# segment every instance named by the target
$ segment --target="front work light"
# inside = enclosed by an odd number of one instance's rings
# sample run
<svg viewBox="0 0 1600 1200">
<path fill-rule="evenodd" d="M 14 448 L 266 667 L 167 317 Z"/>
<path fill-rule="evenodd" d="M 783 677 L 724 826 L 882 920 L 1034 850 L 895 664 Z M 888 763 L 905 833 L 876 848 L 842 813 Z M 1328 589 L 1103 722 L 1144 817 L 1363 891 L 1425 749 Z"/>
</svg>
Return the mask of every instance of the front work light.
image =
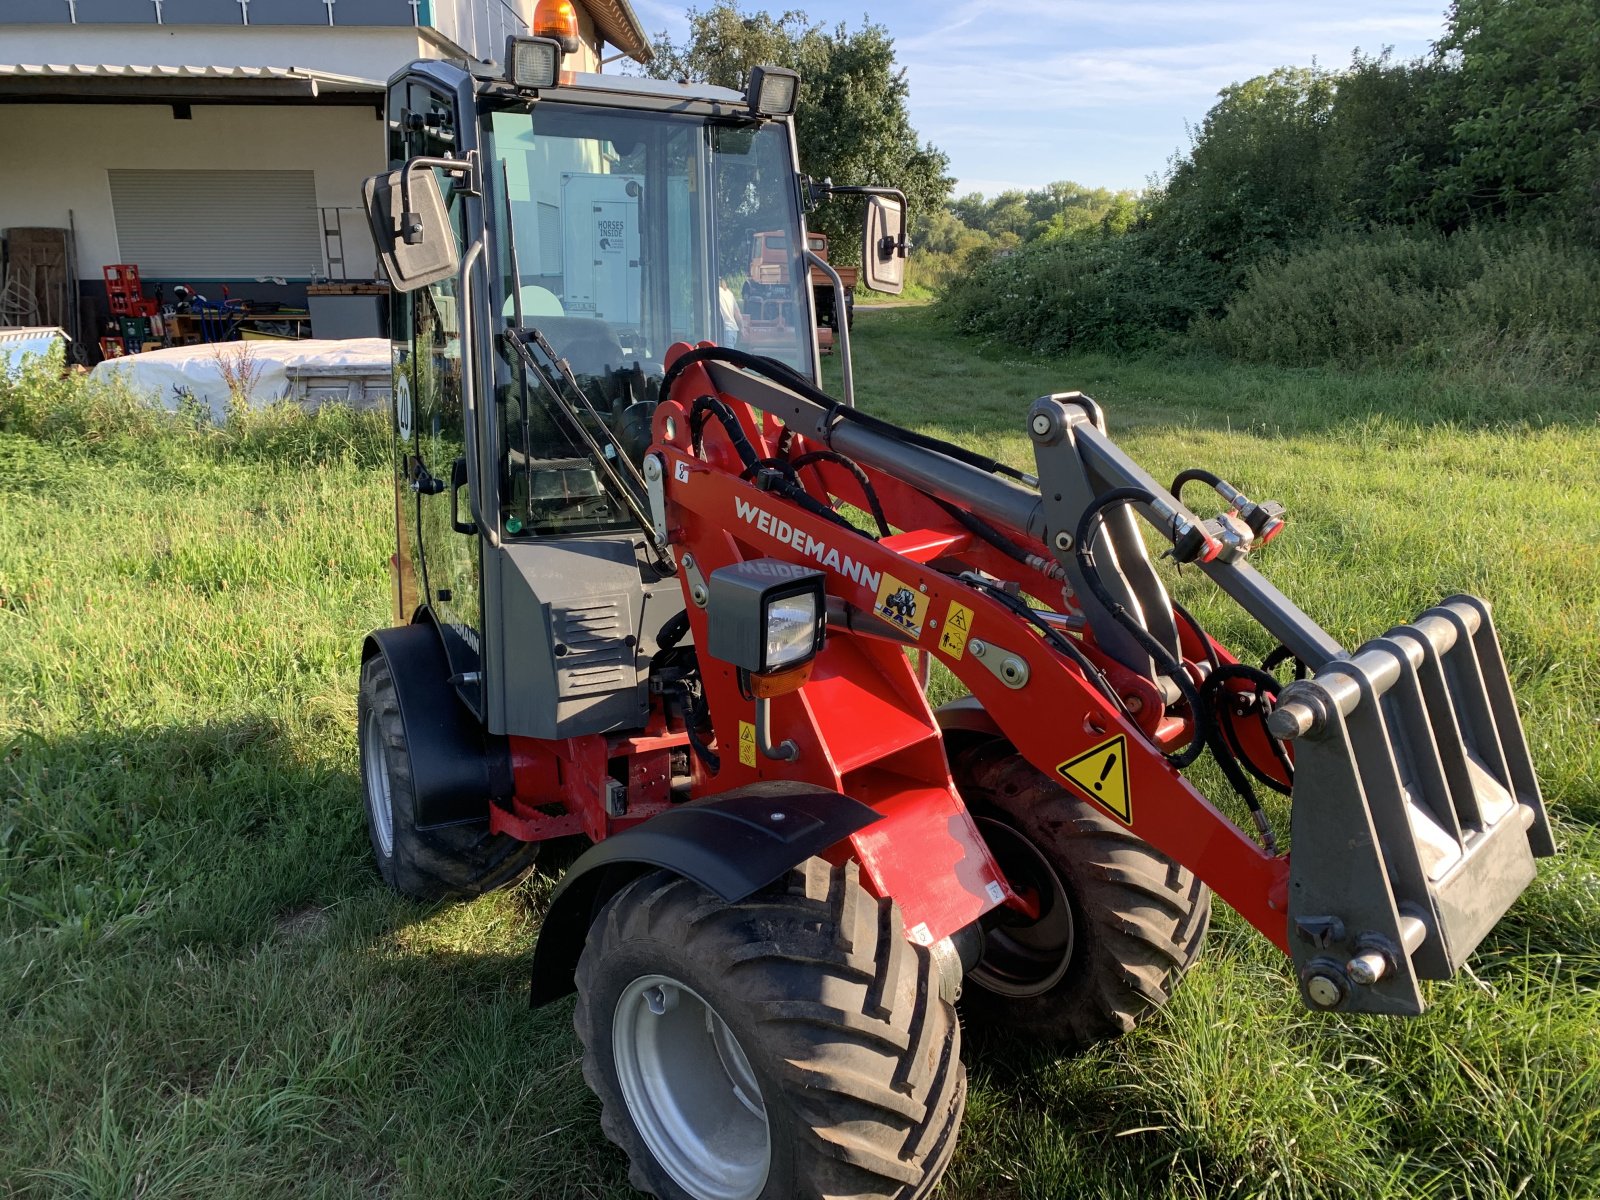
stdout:
<svg viewBox="0 0 1600 1200">
<path fill-rule="evenodd" d="M 556 86 L 559 79 L 563 52 L 561 42 L 548 37 L 524 37 L 512 36 L 508 40 L 505 58 L 507 81 L 516 88 L 535 91 Z"/>
<path fill-rule="evenodd" d="M 792 672 L 810 663 L 822 645 L 825 622 L 824 572 L 775 559 L 758 559 L 719 568 L 710 575 L 707 603 L 709 654 L 755 676 Z"/>
<path fill-rule="evenodd" d="M 794 113 L 799 87 L 799 76 L 795 71 L 773 66 L 756 66 L 751 69 L 745 97 L 752 114 L 763 116 L 784 116 Z"/>
</svg>

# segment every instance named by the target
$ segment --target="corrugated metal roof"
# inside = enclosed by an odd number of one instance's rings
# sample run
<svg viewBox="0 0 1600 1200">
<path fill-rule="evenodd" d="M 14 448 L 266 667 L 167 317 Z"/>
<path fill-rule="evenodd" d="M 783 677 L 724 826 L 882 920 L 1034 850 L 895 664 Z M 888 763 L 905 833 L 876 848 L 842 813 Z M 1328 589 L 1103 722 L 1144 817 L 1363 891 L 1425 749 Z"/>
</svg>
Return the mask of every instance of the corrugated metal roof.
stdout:
<svg viewBox="0 0 1600 1200">
<path fill-rule="evenodd" d="M 267 66 L 93 64 L 0 64 L 0 80 L 73 81 L 135 81 L 146 84 L 222 81 L 295 84 L 304 84 L 312 96 L 321 91 L 338 92 L 383 92 L 386 84 L 380 81 L 303 68 Z"/>
</svg>

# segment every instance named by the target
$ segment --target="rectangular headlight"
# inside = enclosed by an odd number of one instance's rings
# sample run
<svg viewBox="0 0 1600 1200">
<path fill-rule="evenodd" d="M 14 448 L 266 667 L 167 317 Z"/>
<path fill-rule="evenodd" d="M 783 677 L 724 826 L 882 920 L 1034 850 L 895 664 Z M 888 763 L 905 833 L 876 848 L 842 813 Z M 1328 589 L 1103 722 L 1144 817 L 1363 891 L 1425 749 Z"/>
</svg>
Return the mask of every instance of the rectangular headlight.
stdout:
<svg viewBox="0 0 1600 1200">
<path fill-rule="evenodd" d="M 555 86 L 559 79 L 563 51 L 559 42 L 549 37 L 509 37 L 505 57 L 505 76 L 508 82 L 519 89 L 538 90 Z"/>
<path fill-rule="evenodd" d="M 756 559 L 716 569 L 711 573 L 707 598 L 708 654 L 754 675 L 765 675 L 804 666 L 821 647 L 825 625 L 824 573 L 818 570 L 775 559 Z"/>
<path fill-rule="evenodd" d="M 771 66 L 757 66 L 752 68 L 747 88 L 746 98 L 752 112 L 757 115 L 778 116 L 793 114 L 798 96 L 799 76 L 793 70 Z"/>
<path fill-rule="evenodd" d="M 764 668 L 768 671 L 775 671 L 803 663 L 815 653 L 818 629 L 816 592 L 808 591 L 769 598 L 766 607 Z"/>
</svg>

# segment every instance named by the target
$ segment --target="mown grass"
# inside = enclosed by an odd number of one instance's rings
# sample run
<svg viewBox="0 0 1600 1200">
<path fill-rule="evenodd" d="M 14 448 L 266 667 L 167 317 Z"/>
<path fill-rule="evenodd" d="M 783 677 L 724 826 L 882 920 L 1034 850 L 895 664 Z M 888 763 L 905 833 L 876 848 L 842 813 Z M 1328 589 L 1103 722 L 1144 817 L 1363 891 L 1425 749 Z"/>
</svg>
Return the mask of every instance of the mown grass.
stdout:
<svg viewBox="0 0 1600 1200">
<path fill-rule="evenodd" d="M 268 413 L 217 432 L 40 387 L 0 396 L 0 1197 L 620 1197 L 631 1193 L 580 1077 L 568 1005 L 529 1011 L 526 966 L 550 876 L 464 906 L 420 907 L 385 893 L 367 861 L 352 731 L 359 638 L 387 618 L 390 498 L 376 427 L 336 412 L 311 420 Z M 955 339 L 924 310 L 861 314 L 856 343 L 864 407 L 1029 464 L 1021 417 L 1033 395 L 1080 387 L 1106 404 L 1115 435 L 1160 477 L 1197 462 L 1289 504 L 1294 523 L 1260 565 L 1337 636 L 1353 643 L 1462 588 L 1493 598 L 1563 849 L 1473 962 L 1474 977 L 1431 989 L 1431 1013 L 1410 1023 L 1319 1017 L 1300 1011 L 1286 966 L 1261 938 L 1223 911 L 1201 961 L 1165 1014 L 1122 1042 L 1058 1063 L 1023 1047 L 972 1047 L 969 1123 L 943 1197 L 1592 1196 L 1600 1192 L 1600 727 L 1600 433 L 1594 393 L 1505 382 L 1231 367 L 1208 359 L 1014 359 Z M 1188 574 L 1174 585 L 1210 626 L 1259 654 L 1265 642 Z"/>
</svg>

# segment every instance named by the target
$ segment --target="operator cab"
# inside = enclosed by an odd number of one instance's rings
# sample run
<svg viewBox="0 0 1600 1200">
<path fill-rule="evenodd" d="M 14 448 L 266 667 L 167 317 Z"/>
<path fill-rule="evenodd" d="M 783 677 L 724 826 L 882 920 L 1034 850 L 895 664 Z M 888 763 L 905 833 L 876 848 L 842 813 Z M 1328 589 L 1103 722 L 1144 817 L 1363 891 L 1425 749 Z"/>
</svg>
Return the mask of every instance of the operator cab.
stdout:
<svg viewBox="0 0 1600 1200">
<path fill-rule="evenodd" d="M 489 734 L 552 739 L 643 728 L 648 720 L 657 631 L 684 606 L 674 562 L 651 521 L 642 470 L 670 346 L 711 342 L 768 356 L 818 381 L 817 323 L 803 213 L 807 200 L 842 191 L 884 193 L 874 246 L 884 270 L 896 271 L 904 254 L 902 197 L 896 191 L 815 186 L 799 174 L 791 116 L 800 83 L 794 72 L 757 67 L 748 91 L 563 71 L 557 40 L 511 38 L 502 74 L 491 79 L 438 60 L 413 63 L 389 82 L 389 173 L 368 180 L 364 195 L 376 247 L 392 285 L 397 550 L 394 583 L 396 623 L 427 621 L 439 630 L 453 689 Z M 850 398 L 848 342 L 840 364 Z"/>
</svg>

